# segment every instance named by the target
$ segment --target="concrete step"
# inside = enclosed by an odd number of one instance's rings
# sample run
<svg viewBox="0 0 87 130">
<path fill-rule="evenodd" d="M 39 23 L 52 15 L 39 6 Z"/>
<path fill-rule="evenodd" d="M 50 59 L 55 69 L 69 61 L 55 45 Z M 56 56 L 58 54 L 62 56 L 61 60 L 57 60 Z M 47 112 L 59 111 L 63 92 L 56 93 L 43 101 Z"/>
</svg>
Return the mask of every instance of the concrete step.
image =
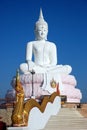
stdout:
<svg viewBox="0 0 87 130">
<path fill-rule="evenodd" d="M 87 130 L 87 118 L 85 118 L 74 108 L 61 108 L 60 113 L 59 111 L 58 115 L 54 116 L 51 117 L 46 126 L 43 130 Z"/>
</svg>

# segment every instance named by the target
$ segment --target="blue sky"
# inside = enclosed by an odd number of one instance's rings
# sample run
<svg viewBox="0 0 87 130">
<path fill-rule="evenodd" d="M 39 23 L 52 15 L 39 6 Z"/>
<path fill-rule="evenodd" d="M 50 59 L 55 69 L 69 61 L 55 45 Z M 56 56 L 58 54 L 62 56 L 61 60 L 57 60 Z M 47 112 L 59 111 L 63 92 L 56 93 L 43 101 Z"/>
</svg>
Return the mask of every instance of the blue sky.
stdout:
<svg viewBox="0 0 87 130">
<path fill-rule="evenodd" d="M 68 64 L 72 66 L 73 70 L 72 69 L 72 74 L 76 77 L 78 85 L 76 87 L 80 89 L 83 95 L 82 102 L 87 102 L 87 57 L 86 59 L 87 53 L 87 0 L 35 0 L 0 0 L 0 97 L 4 96 L 7 90 L 12 88 L 11 87 L 10 83 L 12 78 L 16 73 L 16 71 L 19 67 L 20 63 L 26 62 L 25 61 L 25 51 L 27 42 L 35 39 L 34 32 L 34 25 L 37 20 L 38 20 L 40 7 L 42 8 L 43 12 L 44 18 L 47 22 L 49 26 L 48 40 L 53 42 L 57 45 L 58 53 L 58 64 Z"/>
</svg>

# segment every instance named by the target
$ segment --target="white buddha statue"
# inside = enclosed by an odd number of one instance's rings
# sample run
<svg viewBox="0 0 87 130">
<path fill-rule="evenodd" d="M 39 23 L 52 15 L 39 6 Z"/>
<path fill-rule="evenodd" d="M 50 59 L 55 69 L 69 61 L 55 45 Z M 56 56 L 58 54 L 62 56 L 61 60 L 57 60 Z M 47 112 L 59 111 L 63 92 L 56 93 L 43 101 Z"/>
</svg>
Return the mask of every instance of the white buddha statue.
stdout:
<svg viewBox="0 0 87 130">
<path fill-rule="evenodd" d="M 40 14 L 39 19 L 36 23 L 35 26 L 35 34 L 36 38 L 35 41 L 32 41 L 27 44 L 26 53 L 26 63 L 24 63 L 20 64 L 20 70 L 24 73 L 20 75 L 20 80 L 22 84 L 23 88 L 25 92 L 25 97 L 28 98 L 32 96 L 30 95 L 34 95 L 36 97 L 40 96 L 41 95 L 48 95 L 56 91 L 56 85 L 52 86 L 52 82 L 55 83 L 59 83 L 59 88 L 61 96 L 62 95 L 66 95 L 67 97 L 67 102 L 80 102 L 82 95 L 79 89 L 75 88 L 75 87 L 77 84 L 77 82 L 74 76 L 70 74 L 72 70 L 71 66 L 67 65 L 57 65 L 57 52 L 56 45 L 52 42 L 47 41 L 48 28 L 48 24 L 47 23 L 44 19 L 43 17 L 42 10 L 40 10 Z M 8 91 L 6 97 L 12 97 L 13 94 L 15 98 L 14 91 Z M 13 88 L 15 88 L 15 79 L 13 78 L 11 83 Z M 32 70 L 35 71 L 35 74 L 33 78 L 32 77 L 31 72 Z M 32 93 L 32 87 L 33 89 L 33 94 Z M 34 56 L 34 61 L 32 60 L 33 58 Z M 33 81 L 33 86 L 32 84 Z"/>
<path fill-rule="evenodd" d="M 35 31 L 34 29 L 35 33 L 36 39 L 35 41 L 32 41 L 27 44 L 26 55 L 26 63 L 22 63 L 20 66 L 20 70 L 24 73 L 28 73 L 33 70 L 37 73 L 47 73 L 52 72 L 63 74 L 69 74 L 72 70 L 71 66 L 67 65 L 57 65 L 57 52 L 56 45 L 54 43 L 47 41 L 48 28 L 48 24 L 47 23 L 44 19 L 43 17 L 42 10 L 40 10 L 40 14 L 39 19 L 36 23 L 35 26 Z M 32 57 L 34 56 L 34 61 L 32 61 Z"/>
</svg>

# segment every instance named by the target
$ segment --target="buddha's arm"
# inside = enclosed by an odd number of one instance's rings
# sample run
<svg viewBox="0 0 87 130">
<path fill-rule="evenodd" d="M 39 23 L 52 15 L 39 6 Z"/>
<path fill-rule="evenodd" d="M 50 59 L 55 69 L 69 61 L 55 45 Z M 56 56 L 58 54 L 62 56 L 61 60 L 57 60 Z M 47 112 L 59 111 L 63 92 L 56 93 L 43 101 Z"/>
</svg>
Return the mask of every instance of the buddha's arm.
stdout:
<svg viewBox="0 0 87 130">
<path fill-rule="evenodd" d="M 30 41 L 27 45 L 26 52 L 26 61 L 32 61 L 32 43 Z"/>
<path fill-rule="evenodd" d="M 28 65 L 28 70 L 30 70 L 30 67 L 34 66 L 34 62 L 32 61 L 33 49 L 33 44 L 34 43 L 30 42 L 27 44 L 26 53 L 26 61 Z"/>
<path fill-rule="evenodd" d="M 49 57 L 50 57 L 50 66 L 53 66 L 57 64 L 57 52 L 56 45 L 55 44 L 51 46 Z"/>
</svg>

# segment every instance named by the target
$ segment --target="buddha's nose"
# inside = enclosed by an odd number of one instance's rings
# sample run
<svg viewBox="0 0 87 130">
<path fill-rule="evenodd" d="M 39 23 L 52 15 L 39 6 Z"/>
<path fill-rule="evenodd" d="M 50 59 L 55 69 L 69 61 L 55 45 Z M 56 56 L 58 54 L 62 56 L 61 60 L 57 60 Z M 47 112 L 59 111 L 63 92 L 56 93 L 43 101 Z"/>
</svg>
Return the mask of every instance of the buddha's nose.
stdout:
<svg viewBox="0 0 87 130">
<path fill-rule="evenodd" d="M 41 32 L 41 36 L 42 35 L 45 33 Z"/>
</svg>

